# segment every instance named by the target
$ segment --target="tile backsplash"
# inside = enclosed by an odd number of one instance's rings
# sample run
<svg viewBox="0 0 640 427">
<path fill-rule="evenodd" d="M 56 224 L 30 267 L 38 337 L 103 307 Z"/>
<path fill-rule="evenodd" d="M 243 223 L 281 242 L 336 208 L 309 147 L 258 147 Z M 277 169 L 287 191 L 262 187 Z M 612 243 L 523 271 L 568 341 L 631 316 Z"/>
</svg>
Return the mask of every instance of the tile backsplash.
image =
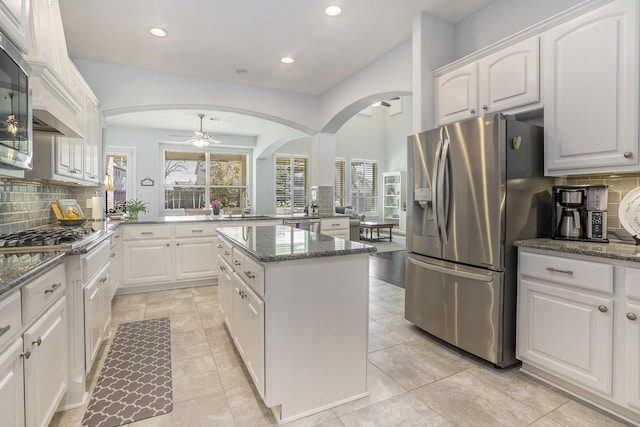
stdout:
<svg viewBox="0 0 640 427">
<path fill-rule="evenodd" d="M 560 184 L 573 185 L 608 185 L 608 203 L 607 207 L 608 215 L 608 229 L 628 235 L 621 227 L 618 215 L 618 212 L 621 200 L 632 190 L 640 186 L 640 174 L 623 174 L 619 175 L 602 175 L 590 176 L 568 177 L 563 178 Z"/>
<path fill-rule="evenodd" d="M 41 228 L 53 225 L 57 225 L 56 220 L 51 208 L 52 202 L 65 198 L 72 198 L 77 200 L 86 217 L 91 217 L 91 208 L 86 208 L 87 200 L 98 194 L 100 188 L 88 187 L 69 187 L 47 182 L 26 181 L 21 179 L 0 178 L 0 235 L 11 233 L 34 228 Z"/>
</svg>

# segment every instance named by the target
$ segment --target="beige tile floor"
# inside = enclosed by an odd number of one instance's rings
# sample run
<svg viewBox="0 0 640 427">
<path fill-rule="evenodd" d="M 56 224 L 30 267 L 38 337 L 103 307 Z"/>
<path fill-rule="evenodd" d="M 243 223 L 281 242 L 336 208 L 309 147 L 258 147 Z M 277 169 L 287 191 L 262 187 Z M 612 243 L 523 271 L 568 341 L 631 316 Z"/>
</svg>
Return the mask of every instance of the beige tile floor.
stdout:
<svg viewBox="0 0 640 427">
<path fill-rule="evenodd" d="M 548 427 L 569 426 L 621 426 L 625 423 L 519 372 L 517 368 L 498 370 L 486 363 L 454 351 L 429 338 L 403 319 L 404 289 L 371 277 L 370 282 L 370 327 L 368 385 L 371 396 L 286 424 L 292 426 L 522 426 Z M 119 323 L 171 315 L 172 363 L 174 408 L 171 413 L 130 424 L 136 427 L 272 426 L 277 424 L 270 410 L 266 408 L 254 389 L 238 355 L 234 350 L 220 316 L 216 286 L 194 288 L 115 297 L 113 308 L 112 331 Z M 84 412 L 84 407 L 56 414 L 50 426 L 79 426 Z M 110 344 L 107 340 L 100 350 L 99 361 L 87 380 L 92 391 Z"/>
</svg>

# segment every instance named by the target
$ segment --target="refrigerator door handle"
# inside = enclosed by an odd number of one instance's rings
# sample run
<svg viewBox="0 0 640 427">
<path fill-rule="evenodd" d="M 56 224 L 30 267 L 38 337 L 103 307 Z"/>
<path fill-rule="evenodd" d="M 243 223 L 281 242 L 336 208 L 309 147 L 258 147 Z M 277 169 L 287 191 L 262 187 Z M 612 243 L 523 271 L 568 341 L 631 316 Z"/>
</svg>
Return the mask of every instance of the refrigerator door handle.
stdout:
<svg viewBox="0 0 640 427">
<path fill-rule="evenodd" d="M 439 199 L 440 195 L 438 178 L 439 176 L 440 161 L 443 144 L 444 137 L 443 133 L 445 128 L 440 128 L 440 137 L 437 143 L 436 151 L 434 159 L 433 168 L 432 178 L 433 196 L 432 198 L 433 210 L 435 217 L 435 224 L 439 242 L 442 242 L 442 236 L 441 225 L 438 211 L 439 211 L 440 202 Z"/>
<path fill-rule="evenodd" d="M 445 173 L 447 170 L 447 166 L 449 143 L 448 133 L 444 127 L 442 131 L 441 153 L 439 159 L 437 183 L 436 195 L 439 199 L 437 206 L 437 215 L 441 237 L 441 241 L 445 244 L 448 242 L 447 231 L 447 213 L 446 204 L 449 203 L 450 198 L 445 193 Z M 446 197 L 446 203 L 445 200 L 445 195 Z"/>
<path fill-rule="evenodd" d="M 408 256 L 407 260 L 411 263 L 423 268 L 438 272 L 469 279 L 484 282 L 492 282 L 495 278 L 491 275 L 483 274 L 457 270 L 453 270 L 448 268 L 426 263 L 422 262 Z"/>
</svg>

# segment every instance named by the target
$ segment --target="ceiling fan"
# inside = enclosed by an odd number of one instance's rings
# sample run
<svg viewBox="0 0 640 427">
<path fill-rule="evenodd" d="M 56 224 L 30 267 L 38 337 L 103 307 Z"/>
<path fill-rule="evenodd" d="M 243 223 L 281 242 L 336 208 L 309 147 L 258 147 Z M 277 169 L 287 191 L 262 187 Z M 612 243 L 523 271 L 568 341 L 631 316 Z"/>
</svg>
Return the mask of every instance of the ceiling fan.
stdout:
<svg viewBox="0 0 640 427">
<path fill-rule="evenodd" d="M 212 138 L 209 134 L 203 132 L 202 123 L 205 114 L 197 114 L 200 119 L 200 131 L 194 131 L 194 136 L 186 143 L 190 143 L 197 147 L 203 147 L 207 146 L 211 143 L 215 144 L 219 144 L 223 142 Z"/>
<path fill-rule="evenodd" d="M 390 101 L 395 101 L 400 99 L 400 97 L 394 97 L 387 100 L 381 100 L 376 102 L 371 105 L 373 107 L 378 107 L 380 106 L 389 107 L 391 106 Z"/>
</svg>

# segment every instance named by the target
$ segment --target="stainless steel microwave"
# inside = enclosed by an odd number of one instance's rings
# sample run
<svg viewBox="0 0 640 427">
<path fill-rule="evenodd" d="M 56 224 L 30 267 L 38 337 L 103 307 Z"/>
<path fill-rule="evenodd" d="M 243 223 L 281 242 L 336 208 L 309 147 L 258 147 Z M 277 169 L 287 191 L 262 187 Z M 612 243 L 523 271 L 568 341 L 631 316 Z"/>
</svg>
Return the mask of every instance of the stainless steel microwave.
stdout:
<svg viewBox="0 0 640 427">
<path fill-rule="evenodd" d="M 31 73 L 31 69 L 18 50 L 7 38 L 0 34 L 0 168 L 7 168 L 27 170 L 32 169 L 33 143 L 32 135 L 33 131 L 31 97 L 29 86 L 29 80 Z"/>
</svg>

